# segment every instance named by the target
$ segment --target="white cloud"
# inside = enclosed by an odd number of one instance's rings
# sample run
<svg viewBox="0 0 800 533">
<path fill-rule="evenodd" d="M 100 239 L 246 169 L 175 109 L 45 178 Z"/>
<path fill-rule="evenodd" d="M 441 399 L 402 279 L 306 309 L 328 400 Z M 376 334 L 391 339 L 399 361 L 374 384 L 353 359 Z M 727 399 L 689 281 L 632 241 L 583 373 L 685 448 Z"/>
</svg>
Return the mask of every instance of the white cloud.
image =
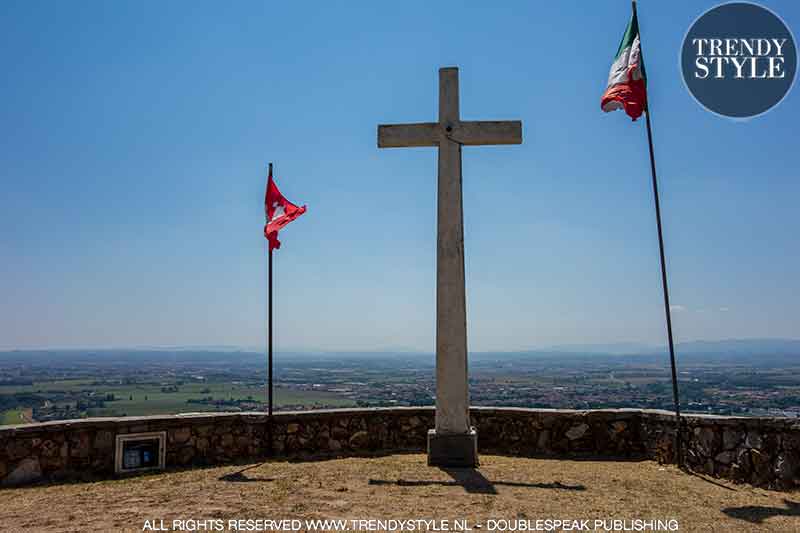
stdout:
<svg viewBox="0 0 800 533">
<path fill-rule="evenodd" d="M 730 310 L 729 307 L 720 307 L 719 310 L 721 312 L 728 312 Z"/>
<path fill-rule="evenodd" d="M 676 312 L 681 312 L 686 310 L 686 307 L 681 305 L 670 305 L 670 310 Z"/>
</svg>

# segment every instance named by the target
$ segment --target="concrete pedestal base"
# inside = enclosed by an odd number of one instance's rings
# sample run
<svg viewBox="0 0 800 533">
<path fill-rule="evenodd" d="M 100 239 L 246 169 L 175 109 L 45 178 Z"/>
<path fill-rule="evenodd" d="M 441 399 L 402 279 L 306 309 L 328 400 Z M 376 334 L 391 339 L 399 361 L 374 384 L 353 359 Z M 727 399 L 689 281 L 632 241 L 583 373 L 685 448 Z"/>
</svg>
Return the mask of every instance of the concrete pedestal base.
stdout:
<svg viewBox="0 0 800 533">
<path fill-rule="evenodd" d="M 479 465 L 477 449 L 477 431 L 472 427 L 470 432 L 465 434 L 450 434 L 438 435 L 435 429 L 430 429 L 427 434 L 428 466 L 474 468 Z"/>
</svg>

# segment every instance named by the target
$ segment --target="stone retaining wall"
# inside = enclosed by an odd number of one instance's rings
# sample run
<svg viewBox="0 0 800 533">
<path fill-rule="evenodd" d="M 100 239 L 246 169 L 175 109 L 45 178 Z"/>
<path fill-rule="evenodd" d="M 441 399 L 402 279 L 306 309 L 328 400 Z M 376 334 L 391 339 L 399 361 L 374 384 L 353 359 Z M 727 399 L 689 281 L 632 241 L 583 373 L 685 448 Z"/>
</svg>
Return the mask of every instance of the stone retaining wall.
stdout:
<svg viewBox="0 0 800 533">
<path fill-rule="evenodd" d="M 691 415 L 683 417 L 684 423 L 681 434 L 682 452 L 685 464 L 693 471 L 739 482 L 746 482 L 756 486 L 780 489 L 791 489 L 800 486 L 800 419 L 757 417 L 729 417 L 705 415 Z M 662 462 L 672 462 L 675 430 L 673 415 L 661 412 L 642 411 L 640 428 L 642 439 L 647 448 L 645 456 Z"/>
<path fill-rule="evenodd" d="M 43 480 L 81 479 L 113 476 L 116 435 L 164 430 L 167 435 L 166 465 L 172 467 L 218 464 L 261 459 L 268 455 L 268 424 L 264 413 L 218 413 L 117 418 L 101 418 L 0 427 L 0 485 L 21 485 Z M 471 413 L 481 452 L 525 456 L 633 458 L 673 462 L 674 417 L 667 412 L 631 409 L 580 411 L 512 408 L 473 408 Z M 691 415 L 684 418 L 682 441 L 687 464 L 695 471 L 765 487 L 788 489 L 800 485 L 800 419 L 750 418 Z M 427 430 L 434 426 L 433 408 L 378 408 L 276 413 L 273 426 L 273 445 L 276 456 L 302 458 L 425 450 Z"/>
</svg>

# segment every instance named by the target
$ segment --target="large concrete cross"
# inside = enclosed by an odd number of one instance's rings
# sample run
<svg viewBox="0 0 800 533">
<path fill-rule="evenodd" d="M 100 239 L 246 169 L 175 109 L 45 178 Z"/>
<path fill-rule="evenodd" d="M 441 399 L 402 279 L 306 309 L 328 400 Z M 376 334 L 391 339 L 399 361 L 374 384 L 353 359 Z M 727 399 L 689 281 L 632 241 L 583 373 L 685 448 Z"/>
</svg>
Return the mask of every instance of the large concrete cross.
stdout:
<svg viewBox="0 0 800 533">
<path fill-rule="evenodd" d="M 477 434 L 470 426 L 467 363 L 466 309 L 465 292 L 462 193 L 461 145 L 482 145 L 521 144 L 521 121 L 460 121 L 458 68 L 450 67 L 439 69 L 439 122 L 378 126 L 378 147 L 438 147 L 437 280 L 436 308 L 437 312 L 436 343 L 436 416 L 435 429 L 428 432 L 428 464 L 443 466 L 477 466 Z"/>
</svg>

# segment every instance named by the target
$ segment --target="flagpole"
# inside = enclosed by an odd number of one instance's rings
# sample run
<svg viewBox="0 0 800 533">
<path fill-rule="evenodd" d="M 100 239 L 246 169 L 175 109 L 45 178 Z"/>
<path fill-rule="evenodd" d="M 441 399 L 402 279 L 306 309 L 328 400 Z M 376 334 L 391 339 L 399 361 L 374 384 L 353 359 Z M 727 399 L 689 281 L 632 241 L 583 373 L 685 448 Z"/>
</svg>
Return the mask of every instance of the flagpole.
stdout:
<svg viewBox="0 0 800 533">
<path fill-rule="evenodd" d="M 273 454 L 273 304 L 273 252 L 270 240 L 267 241 L 268 249 L 268 374 L 267 378 L 268 424 L 268 450 L 271 457 Z M 270 161 L 268 173 L 269 177 L 267 186 L 269 187 L 269 181 L 272 177 L 273 165 Z"/>
<path fill-rule="evenodd" d="M 653 191 L 657 226 L 663 295 L 667 329 L 670 358 L 674 407 L 675 411 L 676 430 L 675 437 L 675 461 L 678 466 L 682 467 L 681 440 L 681 420 L 675 355 L 669 295 L 665 257 L 660 205 L 655 161 L 650 116 L 649 102 L 646 102 L 645 107 L 646 125 L 648 141 Z M 638 19 L 636 4 L 636 0 L 632 0 L 633 15 Z M 639 28 L 640 47 L 643 49 L 641 42 L 641 31 Z"/>
</svg>

